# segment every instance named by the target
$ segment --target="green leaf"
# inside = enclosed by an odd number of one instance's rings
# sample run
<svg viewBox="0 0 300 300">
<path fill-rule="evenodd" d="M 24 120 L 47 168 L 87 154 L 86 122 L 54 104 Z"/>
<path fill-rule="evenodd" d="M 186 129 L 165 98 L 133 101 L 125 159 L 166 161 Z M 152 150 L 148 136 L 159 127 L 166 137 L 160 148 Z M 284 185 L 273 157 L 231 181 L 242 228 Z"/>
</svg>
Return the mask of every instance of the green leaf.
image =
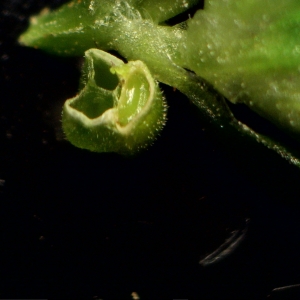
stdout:
<svg viewBox="0 0 300 300">
<path fill-rule="evenodd" d="M 191 69 L 211 83 L 217 90 L 233 103 L 243 103 L 281 128 L 287 131 L 293 136 L 300 140 L 300 92 L 299 88 L 300 84 L 299 68 L 300 54 L 300 2 L 295 0 L 283 1 L 279 0 L 265 1 L 262 5 L 261 1 L 255 0 L 238 1 L 234 0 L 207 0 L 204 10 L 198 11 L 192 20 L 188 21 L 187 39 L 184 50 L 186 61 L 186 67 Z M 198 33 L 201 27 L 201 34 Z"/>
<path fill-rule="evenodd" d="M 162 0 L 154 4 L 154 0 L 136 0 L 135 8 L 136 6 L 145 18 L 151 19 L 153 22 L 157 24 L 167 20 L 189 9 L 199 2 L 199 0 L 176 0 L 178 1 L 170 0 Z"/>
<path fill-rule="evenodd" d="M 146 29 L 154 32 L 156 38 L 162 40 L 165 38 L 169 39 L 168 35 L 161 36 L 156 31 L 156 27 L 151 28 L 150 23 L 153 25 L 166 20 L 188 9 L 197 3 L 200 0 L 181 0 L 177 1 L 169 0 L 164 0 L 160 1 L 159 5 L 153 5 L 153 1 L 149 0 L 129 0 L 125 1 L 105 0 L 98 1 L 92 0 L 75 0 L 62 6 L 58 10 L 52 11 L 45 9 L 38 15 L 31 17 L 29 29 L 19 37 L 19 43 L 44 50 L 48 52 L 64 56 L 82 56 L 86 50 L 96 47 L 105 50 L 116 50 L 119 38 L 123 41 L 125 36 L 128 43 L 134 36 L 133 31 L 138 29 L 142 20 L 143 26 L 148 25 Z"/>
<path fill-rule="evenodd" d="M 114 30 L 119 24 L 112 22 L 115 18 L 114 13 L 117 6 L 117 2 L 108 0 L 95 1 L 83 0 L 75 0 L 62 6 L 58 10 L 52 11 L 45 9 L 39 15 L 31 17 L 30 21 L 30 25 L 27 31 L 19 37 L 19 42 L 22 44 L 45 50 L 47 52 L 65 56 L 82 56 L 87 49 L 100 45 L 103 50 L 109 49 L 108 41 L 111 41 L 111 36 Z M 95 41 L 97 37 L 97 45 Z"/>
<path fill-rule="evenodd" d="M 162 95 L 157 84 L 152 77 L 148 69 L 144 63 L 140 61 L 132 61 L 125 64 L 117 58 L 107 53 L 97 49 L 90 49 L 85 53 L 86 59 L 84 69 L 86 73 L 84 81 L 85 85 L 77 96 L 66 101 L 63 110 L 63 126 L 67 139 L 73 144 L 78 147 L 98 152 L 117 152 L 123 154 L 132 154 L 152 143 L 161 130 L 166 120 L 166 105 Z"/>
</svg>

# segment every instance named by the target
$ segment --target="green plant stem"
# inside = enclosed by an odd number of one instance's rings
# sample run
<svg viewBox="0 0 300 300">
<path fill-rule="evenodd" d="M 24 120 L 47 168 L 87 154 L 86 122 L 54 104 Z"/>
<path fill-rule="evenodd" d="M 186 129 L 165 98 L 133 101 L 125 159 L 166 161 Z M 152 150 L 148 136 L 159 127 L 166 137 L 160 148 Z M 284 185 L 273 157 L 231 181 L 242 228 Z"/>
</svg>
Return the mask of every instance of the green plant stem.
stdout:
<svg viewBox="0 0 300 300">
<path fill-rule="evenodd" d="M 235 119 L 225 102 L 224 98 L 202 79 L 183 68 L 188 67 L 203 76 L 202 65 L 199 61 L 199 48 L 191 47 L 196 51 L 194 55 L 188 55 L 189 42 L 198 42 L 198 21 L 189 22 L 189 26 L 196 26 L 191 37 L 188 36 L 191 31 L 185 30 L 179 25 L 172 27 L 157 24 L 187 9 L 198 1 L 190 0 L 173 1 L 169 0 L 161 0 L 158 6 L 160 13 L 157 13 L 157 7 L 151 6 L 150 0 L 109 1 L 111 0 L 96 1 L 78 0 L 65 5 L 57 11 L 32 18 L 32 22 L 28 31 L 20 37 L 20 41 L 26 45 L 33 46 L 47 51 L 54 54 L 69 56 L 75 55 L 82 56 L 85 50 L 96 47 L 105 51 L 113 50 L 118 52 L 127 60 L 139 60 L 144 62 L 147 66 L 154 79 L 176 88 L 186 95 L 200 108 L 204 115 L 208 116 L 222 131 L 226 127 L 228 132 L 234 133 L 233 128 L 237 129 L 238 134 L 245 135 L 262 143 L 275 151 L 295 165 L 300 166 L 299 160 L 288 150 L 272 139 L 262 136 Z M 216 6 L 230 2 L 232 6 L 236 2 L 224 1 L 217 2 L 211 0 L 208 4 Z M 205 40 L 215 35 L 213 30 Z M 195 69 L 194 62 L 198 62 L 199 70 Z M 211 71 L 211 76 L 215 76 L 216 72 Z M 213 55 L 211 51 L 206 51 L 209 55 Z M 213 56 L 213 65 L 217 63 Z"/>
</svg>

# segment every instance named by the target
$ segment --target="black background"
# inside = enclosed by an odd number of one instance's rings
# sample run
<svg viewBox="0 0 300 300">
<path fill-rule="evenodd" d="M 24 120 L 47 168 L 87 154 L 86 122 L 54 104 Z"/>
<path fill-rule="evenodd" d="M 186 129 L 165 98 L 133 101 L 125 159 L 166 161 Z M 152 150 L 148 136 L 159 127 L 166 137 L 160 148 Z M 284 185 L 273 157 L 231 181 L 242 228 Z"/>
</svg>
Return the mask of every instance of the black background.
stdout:
<svg viewBox="0 0 300 300">
<path fill-rule="evenodd" d="M 260 145 L 241 139 L 227 141 L 222 138 L 222 133 L 203 120 L 194 106 L 183 95 L 169 87 L 163 86 L 169 104 L 168 123 L 153 147 L 133 158 L 126 158 L 113 154 L 97 154 L 75 148 L 64 140 L 60 127 L 61 106 L 66 99 L 76 94 L 80 72 L 80 58 L 64 59 L 48 55 L 38 50 L 19 46 L 17 36 L 28 27 L 28 17 L 46 7 L 56 7 L 64 1 L 36 0 L 2 1 L 0 12 L 0 84 L 0 140 L 1 258 L 0 298 L 89 299 L 130 299 L 133 291 L 137 292 L 142 300 L 151 299 L 266 299 L 276 287 L 300 283 L 300 211 L 299 198 L 300 170 Z M 246 238 L 233 253 L 218 263 L 204 268 L 198 261 L 216 249 L 230 236 L 232 231 L 245 228 L 245 219 L 250 219 Z M 242 108 L 240 114 L 262 128 L 267 125 Z M 282 296 L 278 292 L 271 295 L 272 299 L 285 299 L 298 291 L 294 289 Z"/>
</svg>

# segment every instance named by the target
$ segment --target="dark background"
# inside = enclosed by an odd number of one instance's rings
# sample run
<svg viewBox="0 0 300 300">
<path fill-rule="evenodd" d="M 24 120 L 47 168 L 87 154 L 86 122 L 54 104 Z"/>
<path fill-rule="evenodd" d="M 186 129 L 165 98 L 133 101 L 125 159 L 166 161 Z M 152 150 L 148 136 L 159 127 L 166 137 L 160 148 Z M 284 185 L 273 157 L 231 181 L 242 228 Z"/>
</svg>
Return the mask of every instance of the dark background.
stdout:
<svg viewBox="0 0 300 300">
<path fill-rule="evenodd" d="M 38 50 L 22 47 L 17 42 L 18 35 L 28 27 L 28 17 L 46 7 L 56 7 L 64 1 L 36 0 L 5 0 L 0 7 L 0 197 L 1 202 L 0 298 L 89 299 L 130 299 L 133 291 L 137 292 L 142 300 L 151 299 L 268 299 L 287 299 L 300 291 L 291 288 L 283 294 L 271 293 L 273 288 L 300 283 L 300 198 L 300 170 L 262 146 L 242 139 L 224 140 L 221 133 L 203 119 L 196 108 L 183 95 L 169 87 L 163 86 L 169 104 L 168 123 L 153 147 L 133 158 L 126 158 L 113 154 L 97 154 L 75 148 L 64 140 L 60 127 L 61 106 L 66 99 L 76 94 L 80 72 L 80 58 L 64 59 L 48 55 Z M 205 267 L 200 266 L 198 261 L 216 249 L 230 236 L 233 230 L 243 230 L 246 225 L 246 219 L 250 219 L 245 239 L 233 253 L 218 263 Z M 277 132 L 273 127 L 241 107 L 236 110 L 238 115 L 262 130 Z"/>
</svg>

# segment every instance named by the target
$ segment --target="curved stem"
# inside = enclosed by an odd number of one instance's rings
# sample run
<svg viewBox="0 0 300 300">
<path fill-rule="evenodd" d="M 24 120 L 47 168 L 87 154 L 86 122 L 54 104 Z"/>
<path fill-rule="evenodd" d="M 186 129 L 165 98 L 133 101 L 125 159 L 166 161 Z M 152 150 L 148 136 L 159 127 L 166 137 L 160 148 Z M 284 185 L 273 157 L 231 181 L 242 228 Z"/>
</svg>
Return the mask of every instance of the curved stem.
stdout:
<svg viewBox="0 0 300 300">
<path fill-rule="evenodd" d="M 115 50 L 128 60 L 140 60 L 146 64 L 154 78 L 179 90 L 185 94 L 200 108 L 204 115 L 208 116 L 219 129 L 225 129 L 234 135 L 238 132 L 260 142 L 275 151 L 295 165 L 300 166 L 299 160 L 283 146 L 271 139 L 257 133 L 235 119 L 222 97 L 202 79 L 183 69 L 188 65 L 186 57 L 187 32 L 178 26 L 172 27 L 158 25 L 157 23 L 175 14 L 185 10 L 197 0 L 185 0 L 179 1 L 161 0 L 158 8 L 161 12 L 157 12 L 157 5 L 153 6 L 150 0 L 109 1 L 111 0 L 96 1 L 80 0 L 65 5 L 58 11 L 32 18 L 29 30 L 20 37 L 20 41 L 28 45 L 38 47 L 52 53 L 63 55 L 82 55 L 84 51 L 90 48 L 97 47 L 103 50 Z M 196 40 L 198 34 L 198 30 L 194 30 Z M 197 29 L 199 25 L 196 21 L 195 25 Z M 190 65 L 195 63 L 191 60 Z M 238 130 L 234 132 L 234 128 Z"/>
</svg>

